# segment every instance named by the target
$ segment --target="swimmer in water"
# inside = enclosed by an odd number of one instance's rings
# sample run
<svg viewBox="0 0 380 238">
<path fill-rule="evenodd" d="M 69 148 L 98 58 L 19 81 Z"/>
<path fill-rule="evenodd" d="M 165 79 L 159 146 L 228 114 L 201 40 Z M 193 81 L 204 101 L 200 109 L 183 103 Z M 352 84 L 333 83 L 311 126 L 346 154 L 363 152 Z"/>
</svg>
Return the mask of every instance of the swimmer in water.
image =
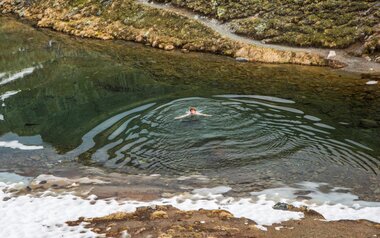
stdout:
<svg viewBox="0 0 380 238">
<path fill-rule="evenodd" d="M 175 117 L 175 119 L 180 119 L 191 116 L 204 116 L 208 117 L 212 115 L 204 114 L 202 113 L 197 111 L 195 107 L 190 107 L 189 111 L 185 114 L 181 116 Z"/>
</svg>

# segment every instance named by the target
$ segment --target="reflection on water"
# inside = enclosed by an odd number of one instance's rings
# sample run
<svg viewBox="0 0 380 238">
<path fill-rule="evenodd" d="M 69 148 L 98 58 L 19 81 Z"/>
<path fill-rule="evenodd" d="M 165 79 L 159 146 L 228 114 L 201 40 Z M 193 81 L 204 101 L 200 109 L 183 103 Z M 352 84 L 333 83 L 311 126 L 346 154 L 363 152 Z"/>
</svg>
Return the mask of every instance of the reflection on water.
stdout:
<svg viewBox="0 0 380 238">
<path fill-rule="evenodd" d="M 4 106 L 0 106 L 0 140 L 4 146 L 15 140 L 6 135 L 17 135 L 18 143 L 28 146 L 43 146 L 43 149 L 32 151 L 0 147 L 0 163 L 2 170 L 14 170 L 52 167 L 59 160 L 65 161 L 78 159 L 83 163 L 94 166 L 98 165 L 131 173 L 160 173 L 170 175 L 202 174 L 238 184 L 241 192 L 253 190 L 252 186 L 272 187 L 278 182 L 293 183 L 304 181 L 332 182 L 337 186 L 367 188 L 361 194 L 380 197 L 379 185 L 380 135 L 380 85 L 366 85 L 367 79 L 325 68 L 244 63 L 213 55 L 160 51 L 129 43 L 76 39 L 60 34 L 43 30 L 39 31 L 8 18 L 0 17 L 0 101 Z M 173 120 L 177 116 L 184 114 L 190 106 L 194 106 L 213 117 Z M 38 143 L 22 142 L 20 138 L 41 138 Z"/>
<path fill-rule="evenodd" d="M 31 67 L 23 69 L 18 72 L 11 74 L 8 75 L 10 76 L 5 76 L 8 74 L 4 73 L 2 74 L 4 75 L 0 75 L 0 85 L 3 85 L 9 83 L 13 81 L 24 77 L 30 74 L 32 74 L 37 67 Z"/>
</svg>

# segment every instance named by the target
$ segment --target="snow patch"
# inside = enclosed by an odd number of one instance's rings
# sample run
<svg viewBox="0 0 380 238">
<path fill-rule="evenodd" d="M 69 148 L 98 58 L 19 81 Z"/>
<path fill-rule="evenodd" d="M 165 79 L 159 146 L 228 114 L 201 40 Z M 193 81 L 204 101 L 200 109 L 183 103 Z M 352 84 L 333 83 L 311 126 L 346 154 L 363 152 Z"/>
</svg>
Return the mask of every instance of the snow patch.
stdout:
<svg viewBox="0 0 380 238">
<path fill-rule="evenodd" d="M 237 217 L 246 217 L 255 221 L 260 225 L 261 229 L 267 229 L 261 225 L 270 225 L 275 222 L 279 222 L 291 219 L 299 219 L 303 217 L 303 213 L 298 212 L 282 211 L 272 209 L 274 202 L 267 202 L 264 197 L 258 202 L 254 203 L 249 199 L 234 200 L 228 197 L 227 198 L 220 194 L 208 194 L 206 197 L 198 194 L 184 194 L 170 198 L 164 198 L 150 202 L 130 201 L 103 200 L 98 198 L 93 194 L 85 199 L 71 194 L 58 194 L 48 191 L 38 197 L 30 195 L 24 195 L 12 197 L 7 191 L 11 185 L 0 182 L 0 218 L 0 223 L 3 227 L 0 231 L 0 237 L 16 238 L 21 237 L 39 238 L 42 237 L 61 237 L 65 238 L 86 237 L 97 237 L 98 235 L 86 229 L 82 226 L 74 227 L 68 227 L 65 221 L 75 220 L 82 216 L 87 217 L 98 217 L 121 211 L 126 212 L 133 212 L 139 206 L 172 205 L 183 210 L 196 210 L 201 208 L 208 209 L 224 209 L 230 211 Z"/>
<path fill-rule="evenodd" d="M 6 101 L 4 100 L 20 92 L 22 90 L 15 90 L 13 91 L 8 91 L 1 95 L 0 96 L 0 101 L 4 102 L 2 104 L 3 108 L 5 105 L 4 101 Z M 4 118 L 3 119 L 4 121 Z"/>
<path fill-rule="evenodd" d="M 303 183 L 298 183 L 296 187 L 286 187 L 269 189 L 258 192 L 252 192 L 251 195 L 256 196 L 266 196 L 268 200 L 279 202 L 285 202 L 293 205 L 297 207 L 306 206 L 310 209 L 314 210 L 324 216 L 326 220 L 330 221 L 345 220 L 353 220 L 364 219 L 375 222 L 380 223 L 380 202 L 361 201 L 358 196 L 351 193 L 349 188 L 337 187 L 331 187 L 325 183 L 301 182 Z M 301 200 L 298 196 L 302 195 Z"/>
<path fill-rule="evenodd" d="M 43 146 L 27 145 L 25 145 L 16 140 L 12 140 L 14 141 L 0 141 L 0 147 L 12 148 L 13 149 L 30 150 L 36 150 L 43 149 Z"/>
<path fill-rule="evenodd" d="M 369 85 L 374 85 L 378 83 L 378 81 L 372 80 L 371 81 L 367 81 L 366 84 Z"/>
<path fill-rule="evenodd" d="M 191 193 L 185 193 L 169 198 L 163 198 L 149 202 L 145 202 L 128 200 L 119 202 L 114 199 L 100 199 L 95 195 L 91 195 L 86 198 L 82 198 L 68 193 L 64 194 L 57 194 L 50 191 L 44 192 L 40 196 L 24 195 L 14 196 L 8 192 L 11 187 L 21 186 L 24 182 L 10 183 L 0 182 L 0 223 L 3 227 L 0 231 L 0 237 L 6 237 L 10 238 L 23 237 L 37 238 L 44 237 L 61 237 L 65 238 L 86 237 L 100 237 L 82 226 L 70 227 L 64 222 L 76 220 L 80 217 L 98 217 L 117 212 L 133 212 L 139 206 L 171 205 L 183 210 L 214 209 L 223 209 L 229 211 L 236 217 L 244 217 L 255 221 L 257 229 L 267 230 L 267 226 L 293 219 L 302 219 L 305 215 L 301 212 L 277 210 L 272 208 L 278 200 L 285 201 L 296 197 L 294 193 L 306 188 L 315 192 L 321 186 L 327 185 L 307 182 L 299 184 L 297 188 L 290 187 L 271 189 L 253 193 L 252 198 L 240 198 L 226 197 L 221 194 L 232 189 L 228 187 L 220 187 L 195 190 Z M 325 216 L 326 220 L 355 219 L 366 219 L 380 223 L 380 204 L 376 207 L 361 207 L 365 204 L 355 201 L 355 205 L 350 207 L 341 203 L 335 204 L 324 203 L 320 205 L 315 202 L 311 204 L 303 201 L 299 202 L 293 201 L 295 205 L 305 204 Z M 340 197 L 339 191 L 346 188 L 332 188 L 330 194 L 313 196 L 316 198 L 329 198 L 334 195 Z M 346 202 L 355 200 L 355 196 L 344 193 L 346 197 L 336 201 Z M 45 178 L 46 174 L 39 178 Z M 370 206 L 376 203 L 369 203 Z"/>
<path fill-rule="evenodd" d="M 334 58 L 336 56 L 336 52 L 334 51 L 329 51 L 327 58 L 328 59 Z"/>
<path fill-rule="evenodd" d="M 16 73 L 12 74 L 9 75 L 8 78 L 3 78 L 3 76 L 0 82 L 0 85 L 3 85 L 13 81 L 17 79 L 22 78 L 28 75 L 33 73 L 36 68 L 40 67 L 42 66 L 37 66 L 39 67 L 30 67 L 23 69 Z"/>
<path fill-rule="evenodd" d="M 22 90 L 14 90 L 12 91 L 8 91 L 1 95 L 0 96 L 0 100 L 3 101 L 8 98 L 20 92 Z"/>
</svg>

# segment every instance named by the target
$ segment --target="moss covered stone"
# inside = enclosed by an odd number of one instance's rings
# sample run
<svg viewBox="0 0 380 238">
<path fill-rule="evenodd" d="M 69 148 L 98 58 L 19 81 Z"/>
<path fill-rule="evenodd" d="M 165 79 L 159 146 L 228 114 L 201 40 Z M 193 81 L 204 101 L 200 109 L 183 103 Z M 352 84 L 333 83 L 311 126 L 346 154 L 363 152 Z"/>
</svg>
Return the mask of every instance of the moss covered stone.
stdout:
<svg viewBox="0 0 380 238">
<path fill-rule="evenodd" d="M 229 23 L 234 32 L 267 42 L 274 43 L 282 43 L 300 46 L 314 46 L 319 47 L 342 48 L 346 47 L 373 34 L 375 25 L 380 22 L 379 12 L 379 3 L 374 0 L 276 0 L 215 0 L 211 1 L 207 0 L 155 0 L 159 2 L 170 2 L 175 5 L 188 8 L 199 13 L 210 16 Z"/>
<path fill-rule="evenodd" d="M 134 0 L 35 0 L 29 3 L 16 0 L 0 0 L 0 11 L 7 12 L 12 12 L 35 22 L 38 27 L 44 27 L 81 37 L 96 38 L 105 40 L 118 39 L 139 42 L 157 48 L 167 50 L 180 49 L 188 51 L 202 51 L 236 57 L 242 57 L 250 61 L 270 63 L 290 63 L 310 65 L 328 65 L 340 68 L 344 64 L 337 64 L 331 60 L 326 60 L 324 56 L 319 54 L 306 52 L 294 52 L 286 50 L 268 49 L 264 47 L 249 44 L 224 37 L 209 27 L 198 21 L 173 11 L 164 10 L 144 5 Z M 216 0 L 207 3 L 211 10 L 218 6 L 217 13 L 221 15 L 228 14 L 229 9 L 219 6 Z"/>
</svg>

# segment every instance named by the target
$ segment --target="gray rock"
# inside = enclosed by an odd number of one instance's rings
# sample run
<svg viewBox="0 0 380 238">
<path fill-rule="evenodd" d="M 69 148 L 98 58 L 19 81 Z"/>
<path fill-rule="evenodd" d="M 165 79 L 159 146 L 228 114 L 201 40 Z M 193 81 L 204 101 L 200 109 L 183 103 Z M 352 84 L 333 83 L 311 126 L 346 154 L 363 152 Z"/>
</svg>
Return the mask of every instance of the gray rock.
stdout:
<svg viewBox="0 0 380 238">
<path fill-rule="evenodd" d="M 25 14 L 23 10 L 20 10 L 18 13 L 19 17 L 24 17 Z"/>
<path fill-rule="evenodd" d="M 278 210 L 288 210 L 288 204 L 280 202 L 276 203 L 273 207 L 273 209 Z"/>
</svg>

